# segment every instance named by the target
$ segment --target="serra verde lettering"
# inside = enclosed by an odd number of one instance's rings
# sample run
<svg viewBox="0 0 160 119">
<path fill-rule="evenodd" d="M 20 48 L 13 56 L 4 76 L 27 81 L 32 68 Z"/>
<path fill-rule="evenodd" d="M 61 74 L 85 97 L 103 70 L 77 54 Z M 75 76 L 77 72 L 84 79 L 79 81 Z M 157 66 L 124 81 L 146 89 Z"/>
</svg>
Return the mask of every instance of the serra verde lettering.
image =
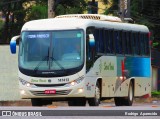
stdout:
<svg viewBox="0 0 160 119">
<path fill-rule="evenodd" d="M 108 64 L 105 62 L 104 63 L 104 70 L 114 70 L 114 66 L 111 62 Z"/>
<path fill-rule="evenodd" d="M 104 70 L 108 71 L 106 70 L 111 71 L 115 70 L 114 69 L 114 63 L 113 65 L 110 61 L 109 63 L 105 62 L 102 63 L 101 59 L 100 62 L 99 67 L 100 73 L 103 69 Z"/>
<path fill-rule="evenodd" d="M 40 79 L 31 79 L 31 82 L 34 83 L 46 83 L 47 81 L 48 80 Z"/>
</svg>

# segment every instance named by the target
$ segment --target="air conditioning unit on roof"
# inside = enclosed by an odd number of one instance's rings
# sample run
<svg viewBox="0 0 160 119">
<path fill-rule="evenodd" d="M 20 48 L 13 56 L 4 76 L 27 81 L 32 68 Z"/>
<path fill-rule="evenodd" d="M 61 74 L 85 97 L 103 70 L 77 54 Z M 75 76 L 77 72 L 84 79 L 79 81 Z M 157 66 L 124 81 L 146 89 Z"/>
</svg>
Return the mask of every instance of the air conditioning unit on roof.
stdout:
<svg viewBox="0 0 160 119">
<path fill-rule="evenodd" d="M 98 20 L 105 21 L 117 22 L 121 22 L 123 21 L 119 18 L 114 16 L 110 16 L 95 14 L 71 14 L 69 15 L 62 15 L 55 17 L 58 18 L 73 18 L 88 19 Z"/>
</svg>

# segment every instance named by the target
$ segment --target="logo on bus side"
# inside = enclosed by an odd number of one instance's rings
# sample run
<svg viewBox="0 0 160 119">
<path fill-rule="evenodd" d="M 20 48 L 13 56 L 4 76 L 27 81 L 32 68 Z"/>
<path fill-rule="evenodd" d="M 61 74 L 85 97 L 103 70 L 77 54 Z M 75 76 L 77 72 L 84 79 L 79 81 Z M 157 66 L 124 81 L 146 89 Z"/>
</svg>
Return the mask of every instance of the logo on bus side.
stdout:
<svg viewBox="0 0 160 119">
<path fill-rule="evenodd" d="M 105 61 L 104 64 L 104 70 L 112 70 L 110 71 L 114 70 L 114 65 L 110 62 L 108 65 Z"/>
<path fill-rule="evenodd" d="M 101 74 L 102 69 L 103 70 L 114 71 L 114 63 L 113 65 L 111 61 L 107 63 L 106 61 L 102 63 L 101 59 L 100 61 L 99 68 Z"/>
</svg>

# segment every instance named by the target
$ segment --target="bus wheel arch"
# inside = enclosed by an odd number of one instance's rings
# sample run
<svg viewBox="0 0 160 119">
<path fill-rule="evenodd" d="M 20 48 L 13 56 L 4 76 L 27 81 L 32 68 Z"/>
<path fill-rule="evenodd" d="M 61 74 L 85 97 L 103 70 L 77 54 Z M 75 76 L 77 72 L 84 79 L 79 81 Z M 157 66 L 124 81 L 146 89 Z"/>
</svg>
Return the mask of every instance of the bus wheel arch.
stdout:
<svg viewBox="0 0 160 119">
<path fill-rule="evenodd" d="M 129 85 L 128 91 L 128 95 L 126 99 L 124 100 L 126 100 L 125 103 L 126 106 L 132 106 L 132 105 L 134 98 L 134 94 L 135 90 L 134 92 L 135 86 L 134 88 L 135 83 L 134 85 L 135 81 L 134 79 L 131 79 Z"/>
<path fill-rule="evenodd" d="M 128 86 L 128 93 L 127 97 L 116 97 L 114 98 L 115 102 L 115 105 L 118 106 L 132 106 L 132 105 L 134 98 L 134 94 L 135 90 L 134 92 L 135 88 L 135 79 L 130 79 Z"/>
<path fill-rule="evenodd" d="M 89 105 L 92 106 L 99 106 L 101 98 L 101 94 L 102 88 L 101 89 L 102 83 L 102 79 L 100 78 L 98 78 L 95 84 L 95 93 L 93 98 L 89 98 L 88 101 Z"/>
<path fill-rule="evenodd" d="M 135 94 L 135 79 L 133 78 L 129 81 L 132 82 L 133 88 L 133 97 Z"/>
</svg>

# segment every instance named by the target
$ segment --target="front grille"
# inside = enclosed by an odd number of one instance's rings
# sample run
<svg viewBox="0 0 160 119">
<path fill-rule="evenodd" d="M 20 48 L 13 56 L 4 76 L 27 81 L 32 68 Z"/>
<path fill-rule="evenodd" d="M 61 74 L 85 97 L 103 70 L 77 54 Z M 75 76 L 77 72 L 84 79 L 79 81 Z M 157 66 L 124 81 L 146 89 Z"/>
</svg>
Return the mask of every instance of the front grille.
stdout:
<svg viewBox="0 0 160 119">
<path fill-rule="evenodd" d="M 49 96 L 62 95 L 67 95 L 72 91 L 70 90 L 62 90 L 60 91 L 56 91 L 56 94 L 45 94 L 44 91 L 30 91 L 33 95 L 38 96 Z"/>
<path fill-rule="evenodd" d="M 61 84 L 34 84 L 35 86 L 40 87 L 54 87 L 63 86 L 67 84 L 65 83 Z"/>
</svg>

